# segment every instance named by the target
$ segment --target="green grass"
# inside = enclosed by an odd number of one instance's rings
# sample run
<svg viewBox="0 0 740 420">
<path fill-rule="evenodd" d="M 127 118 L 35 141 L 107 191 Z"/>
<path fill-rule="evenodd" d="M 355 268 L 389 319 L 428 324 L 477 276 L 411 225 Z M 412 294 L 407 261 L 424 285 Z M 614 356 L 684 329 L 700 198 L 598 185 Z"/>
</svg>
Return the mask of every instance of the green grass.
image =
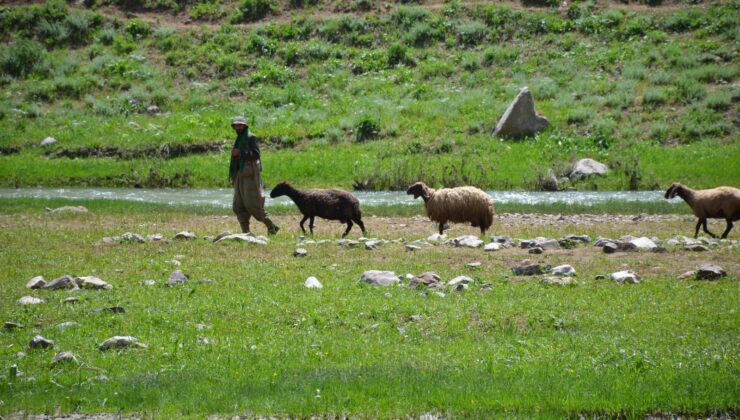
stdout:
<svg viewBox="0 0 740 420">
<path fill-rule="evenodd" d="M 133 204 L 123 218 L 118 203 L 96 206 L 94 214 L 70 216 L 39 214 L 28 202 L 0 208 L 0 241 L 13 245 L 0 251 L 1 319 L 23 323 L 23 330 L 0 332 L 0 364 L 5 375 L 14 363 L 25 376 L 0 380 L 0 413 L 117 413 L 159 418 L 233 415 L 403 417 L 425 413 L 478 417 L 644 416 L 655 412 L 701 416 L 738 410 L 738 327 L 737 248 L 715 247 L 708 256 L 673 248 L 666 254 L 625 253 L 609 257 L 590 245 L 538 256 L 548 264 L 572 263 L 578 272 L 577 286 L 563 288 L 540 285 L 537 279 L 510 277 L 510 267 L 529 255 L 517 248 L 491 253 L 440 245 L 408 255 L 400 244 L 387 244 L 375 251 L 342 248 L 334 244 L 310 246 L 308 258 L 290 258 L 295 247 L 297 216 L 280 216 L 283 231 L 265 247 L 210 243 L 200 239 L 188 242 L 101 245 L 100 238 L 128 231 L 169 235 L 186 228 L 201 236 L 235 228 L 236 220 L 207 212 L 194 215 Z M 581 226 L 526 223 L 497 226 L 494 233 L 523 237 L 559 237 L 571 232 L 616 237 L 630 233 L 666 238 L 689 231 L 693 225 L 677 218 L 661 222 L 613 223 Z M 480 283 L 493 283 L 492 291 L 448 292 L 444 298 L 404 288 L 370 288 L 357 283 L 360 274 L 367 269 L 389 269 L 401 274 L 434 270 L 446 280 L 463 273 Z M 51 279 L 65 274 L 98 276 L 115 286 L 111 291 L 29 291 L 22 286 L 36 274 Z M 390 225 L 385 218 L 367 218 L 370 234 L 385 238 L 424 238 L 434 230 L 433 224 L 404 217 L 392 220 L 409 226 Z M 731 275 L 715 283 L 676 279 L 677 275 L 708 258 L 722 265 Z M 133 335 L 149 346 L 145 349 L 102 352 L 95 347 L 111 335 Z M 620 286 L 593 276 L 627 268 L 635 269 L 644 279 L 640 285 Z M 171 289 L 160 286 L 176 267 L 192 275 L 188 286 Z M 48 367 L 55 351 L 72 351 L 83 364 Z M 56 341 L 55 350 L 26 350 L 27 341 L 37 333 Z M 317 239 L 336 239 L 339 225 L 318 221 Z M 38 307 L 20 307 L 14 301 L 29 293 L 48 300 Z M 313 274 L 325 285 L 323 290 L 303 289 L 302 282 Z M 100 313 L 95 310 L 114 305 L 124 306 L 125 314 Z M 72 320 L 81 323 L 76 329 L 60 330 L 55 325 Z M 465 262 L 483 261 L 481 269 L 465 268 Z M 149 288 L 140 284 L 143 279 L 155 279 L 159 284 Z M 80 298 L 77 304 L 60 303 L 71 294 Z M 455 235 L 474 231 L 470 227 L 455 226 Z M 215 283 L 196 283 L 207 276 Z M 93 380 L 103 374 L 108 381 Z"/>
<path fill-rule="evenodd" d="M 223 142 L 228 147 L 234 137 L 227 124 L 234 114 L 247 115 L 252 130 L 262 138 L 268 178 L 313 186 L 351 187 L 358 181 L 368 181 L 365 188 L 392 189 L 423 179 L 438 185 L 473 183 L 487 189 L 537 189 L 538 172 L 562 174 L 573 160 L 587 156 L 603 160 L 615 169 L 609 177 L 574 185 L 582 189 L 653 189 L 678 180 L 697 187 L 736 184 L 738 152 L 736 82 L 738 78 L 735 24 L 738 12 L 733 2 L 640 11 L 574 5 L 565 16 L 547 8 L 515 8 L 495 4 L 475 5 L 449 4 L 439 9 L 422 6 L 358 7 L 355 14 L 331 14 L 332 3 L 292 5 L 285 2 L 197 2 L 176 8 L 172 2 L 135 2 L 144 10 L 175 8 L 214 22 L 185 29 L 156 23 L 156 15 L 114 21 L 105 8 L 84 10 L 57 1 L 41 5 L 4 7 L 0 16 L 3 21 L 0 83 L 7 94 L 0 99 L 0 150 L 20 149 L 20 153 L 0 156 L 0 185 L 223 186 L 225 153 L 164 160 L 113 158 L 46 159 L 48 153 L 111 146 L 127 151 L 173 144 Z M 538 109 L 553 125 L 537 137 L 511 143 L 489 136 L 504 108 L 524 85 L 532 89 Z M 621 173 L 625 161 L 639 160 L 640 180 L 636 185 Z M 237 26 L 227 22 L 257 19 L 263 12 L 272 17 L 292 12 L 291 18 Z M 46 151 L 36 145 L 50 134 L 60 141 Z M 691 171 L 677 156 L 707 156 L 691 162 Z M 653 122 L 668 120 L 669 129 L 652 129 Z M 149 116 L 147 106 L 156 104 L 163 113 Z M 130 7 L 133 3 L 112 2 L 119 8 Z M 50 30 L 68 35 L 53 37 Z"/>
</svg>

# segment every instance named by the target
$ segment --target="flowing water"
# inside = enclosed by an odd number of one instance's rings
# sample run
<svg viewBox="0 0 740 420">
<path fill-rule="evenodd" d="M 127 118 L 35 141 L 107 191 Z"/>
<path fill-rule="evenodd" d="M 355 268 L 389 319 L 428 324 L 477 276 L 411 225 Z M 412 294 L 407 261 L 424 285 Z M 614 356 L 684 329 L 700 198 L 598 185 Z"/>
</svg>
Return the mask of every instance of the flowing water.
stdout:
<svg viewBox="0 0 740 420">
<path fill-rule="evenodd" d="M 170 204 L 205 205 L 227 207 L 231 206 L 233 190 L 229 188 L 191 189 L 149 189 L 115 188 L 0 188 L 0 198 L 59 198 L 73 200 L 123 200 L 149 203 Z M 612 201 L 633 202 L 664 202 L 663 191 L 640 191 L 636 192 L 614 191 L 582 191 L 546 192 L 488 191 L 495 203 L 546 204 L 561 203 L 568 204 L 591 205 Z M 418 202 L 401 190 L 392 192 L 353 192 L 363 205 L 412 205 Z M 266 206 L 289 205 L 293 203 L 286 197 L 274 199 L 269 198 L 269 191 L 265 191 Z"/>
</svg>

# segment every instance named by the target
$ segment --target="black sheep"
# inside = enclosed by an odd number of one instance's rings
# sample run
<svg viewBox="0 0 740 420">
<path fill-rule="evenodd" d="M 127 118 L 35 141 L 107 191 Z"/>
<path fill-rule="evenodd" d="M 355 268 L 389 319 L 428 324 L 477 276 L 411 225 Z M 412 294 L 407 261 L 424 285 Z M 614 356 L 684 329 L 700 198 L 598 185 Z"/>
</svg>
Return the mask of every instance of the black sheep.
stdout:
<svg viewBox="0 0 740 420">
<path fill-rule="evenodd" d="M 366 231 L 361 218 L 361 212 L 358 199 L 346 191 L 335 189 L 317 189 L 299 190 L 295 188 L 286 181 L 282 181 L 273 188 L 270 194 L 271 199 L 285 195 L 289 197 L 297 206 L 304 216 L 300 222 L 300 226 L 304 234 L 306 233 L 304 226 L 305 221 L 310 219 L 309 225 L 310 233 L 313 234 L 314 218 L 318 217 L 328 220 L 337 220 L 348 225 L 342 237 L 346 236 L 350 231 L 353 225 L 353 221 L 358 224 L 364 235 Z"/>
</svg>

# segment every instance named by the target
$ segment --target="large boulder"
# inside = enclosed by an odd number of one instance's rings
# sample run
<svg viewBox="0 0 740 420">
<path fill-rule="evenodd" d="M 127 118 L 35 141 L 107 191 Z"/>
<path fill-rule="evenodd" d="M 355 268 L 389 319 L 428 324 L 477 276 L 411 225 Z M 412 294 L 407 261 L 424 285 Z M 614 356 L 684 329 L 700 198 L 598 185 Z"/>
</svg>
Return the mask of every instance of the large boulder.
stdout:
<svg viewBox="0 0 740 420">
<path fill-rule="evenodd" d="M 572 179 L 579 179 L 594 175 L 605 175 L 608 171 L 608 167 L 605 165 L 593 159 L 587 158 L 585 159 L 581 159 L 574 163 L 573 167 L 569 176 Z"/>
<path fill-rule="evenodd" d="M 550 125 L 548 119 L 536 113 L 534 106 L 534 99 L 528 87 L 524 87 L 506 110 L 498 122 L 492 135 L 496 136 L 518 138 L 529 136 L 543 130 Z"/>
</svg>

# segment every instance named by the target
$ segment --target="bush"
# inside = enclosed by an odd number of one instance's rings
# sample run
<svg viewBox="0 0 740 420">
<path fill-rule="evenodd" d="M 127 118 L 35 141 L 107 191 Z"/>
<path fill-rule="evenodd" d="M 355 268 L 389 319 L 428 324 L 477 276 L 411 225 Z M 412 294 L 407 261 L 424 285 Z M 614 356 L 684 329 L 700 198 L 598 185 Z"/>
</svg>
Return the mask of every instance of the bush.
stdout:
<svg viewBox="0 0 740 420">
<path fill-rule="evenodd" d="M 591 117 L 592 113 L 591 111 L 585 108 L 574 108 L 576 109 L 571 109 L 567 112 L 566 117 L 566 122 L 569 124 L 581 124 L 587 121 Z"/>
<path fill-rule="evenodd" d="M 134 39 L 142 39 L 147 37 L 152 33 L 152 29 L 151 25 L 147 22 L 140 19 L 133 19 L 128 21 L 124 28 L 125 32 L 129 34 Z"/>
<path fill-rule="evenodd" d="M 430 79 L 436 77 L 448 77 L 454 74 L 455 70 L 454 66 L 446 61 L 433 58 L 423 63 L 420 66 L 421 74 L 423 79 Z"/>
<path fill-rule="evenodd" d="M 86 12 L 72 12 L 66 16 L 64 23 L 69 32 L 69 41 L 76 45 L 83 45 L 89 42 L 92 28 L 98 25 L 102 21 L 102 17 L 99 15 L 92 15 Z"/>
<path fill-rule="evenodd" d="M 521 50 L 519 48 L 507 47 L 508 48 L 500 47 L 492 47 L 485 50 L 484 55 L 484 63 L 489 66 L 495 64 L 502 67 L 508 66 L 515 63 L 521 54 Z"/>
<path fill-rule="evenodd" d="M 669 73 L 660 69 L 658 72 L 652 73 L 649 79 L 651 83 L 658 85 L 670 85 L 674 77 Z"/>
<path fill-rule="evenodd" d="M 43 73 L 48 71 L 48 55 L 43 46 L 33 41 L 21 39 L 12 44 L 6 48 L 0 49 L 0 67 L 4 73 L 16 77 L 25 77 L 29 74 L 35 72 Z"/>
<path fill-rule="evenodd" d="M 683 117 L 680 128 L 683 137 L 688 140 L 701 140 L 706 137 L 718 137 L 730 134 L 734 129 L 734 125 L 719 114 L 710 109 L 695 105 L 690 108 Z"/>
<path fill-rule="evenodd" d="M 486 25 L 478 21 L 466 21 L 459 24 L 457 28 L 459 42 L 461 45 L 469 47 L 477 45 L 485 39 L 487 30 Z"/>
<path fill-rule="evenodd" d="M 717 91 L 710 95 L 706 98 L 705 103 L 707 107 L 716 111 L 724 111 L 729 110 L 731 106 L 733 101 L 733 94 L 729 91 Z"/>
<path fill-rule="evenodd" d="M 405 64 L 408 60 L 406 47 L 403 45 L 397 43 L 390 46 L 388 50 L 387 57 L 388 66 L 392 67 L 401 64 Z"/>
<path fill-rule="evenodd" d="M 417 47 L 424 47 L 436 42 L 440 37 L 439 31 L 434 30 L 428 23 L 420 22 L 415 24 L 414 24 L 405 36 L 405 42 L 410 45 Z"/>
<path fill-rule="evenodd" d="M 362 52 L 351 64 L 351 69 L 354 74 L 362 74 L 370 72 L 382 70 L 387 67 L 388 59 L 382 51 L 374 51 Z"/>
<path fill-rule="evenodd" d="M 269 84 L 277 86 L 283 86 L 294 79 L 295 77 L 293 73 L 290 69 L 267 63 L 259 63 L 257 70 L 250 77 L 250 84 L 254 85 L 257 84 Z"/>
<path fill-rule="evenodd" d="M 98 42 L 102 43 L 104 45 L 110 45 L 113 43 L 117 33 L 115 29 L 110 27 L 99 30 L 96 38 Z"/>
<path fill-rule="evenodd" d="M 70 35 L 69 29 L 67 27 L 63 22 L 51 21 L 45 19 L 37 26 L 38 36 L 46 45 L 52 46 L 57 45 L 62 45 L 66 42 Z"/>
<path fill-rule="evenodd" d="M 465 71 L 472 72 L 480 68 L 480 61 L 476 55 L 472 54 L 469 54 L 464 56 L 461 62 L 461 66 Z"/>
<path fill-rule="evenodd" d="M 71 76 L 54 80 L 55 91 L 58 98 L 71 98 L 78 99 L 92 90 L 95 86 L 95 80 L 89 77 L 77 77 Z"/>
<path fill-rule="evenodd" d="M 697 81 L 687 77 L 678 80 L 675 85 L 674 95 L 676 100 L 687 104 L 702 100 L 706 95 L 706 90 L 704 86 Z"/>
<path fill-rule="evenodd" d="M 232 16 L 231 20 L 233 23 L 258 21 L 275 12 L 278 6 L 271 0 L 242 0 L 242 1 L 237 10 Z"/>
<path fill-rule="evenodd" d="M 190 10 L 190 17 L 194 20 L 198 20 L 215 21 L 225 16 L 225 12 L 219 0 L 205 0 L 194 5 Z"/>
<path fill-rule="evenodd" d="M 364 142 L 364 141 L 376 138 L 380 132 L 380 123 L 376 120 L 368 116 L 362 116 L 359 120 L 355 125 L 354 131 L 355 131 L 354 137 L 356 142 Z"/>
<path fill-rule="evenodd" d="M 391 18 L 394 23 L 402 26 L 408 28 L 415 24 L 429 21 L 431 17 L 431 13 L 427 8 L 415 6 L 410 7 L 406 6 L 399 6 L 392 15 Z"/>
<path fill-rule="evenodd" d="M 668 95 L 665 89 L 659 88 L 650 88 L 644 92 L 642 101 L 643 107 L 650 108 L 654 108 L 662 105 L 666 103 L 668 99 Z"/>
</svg>

